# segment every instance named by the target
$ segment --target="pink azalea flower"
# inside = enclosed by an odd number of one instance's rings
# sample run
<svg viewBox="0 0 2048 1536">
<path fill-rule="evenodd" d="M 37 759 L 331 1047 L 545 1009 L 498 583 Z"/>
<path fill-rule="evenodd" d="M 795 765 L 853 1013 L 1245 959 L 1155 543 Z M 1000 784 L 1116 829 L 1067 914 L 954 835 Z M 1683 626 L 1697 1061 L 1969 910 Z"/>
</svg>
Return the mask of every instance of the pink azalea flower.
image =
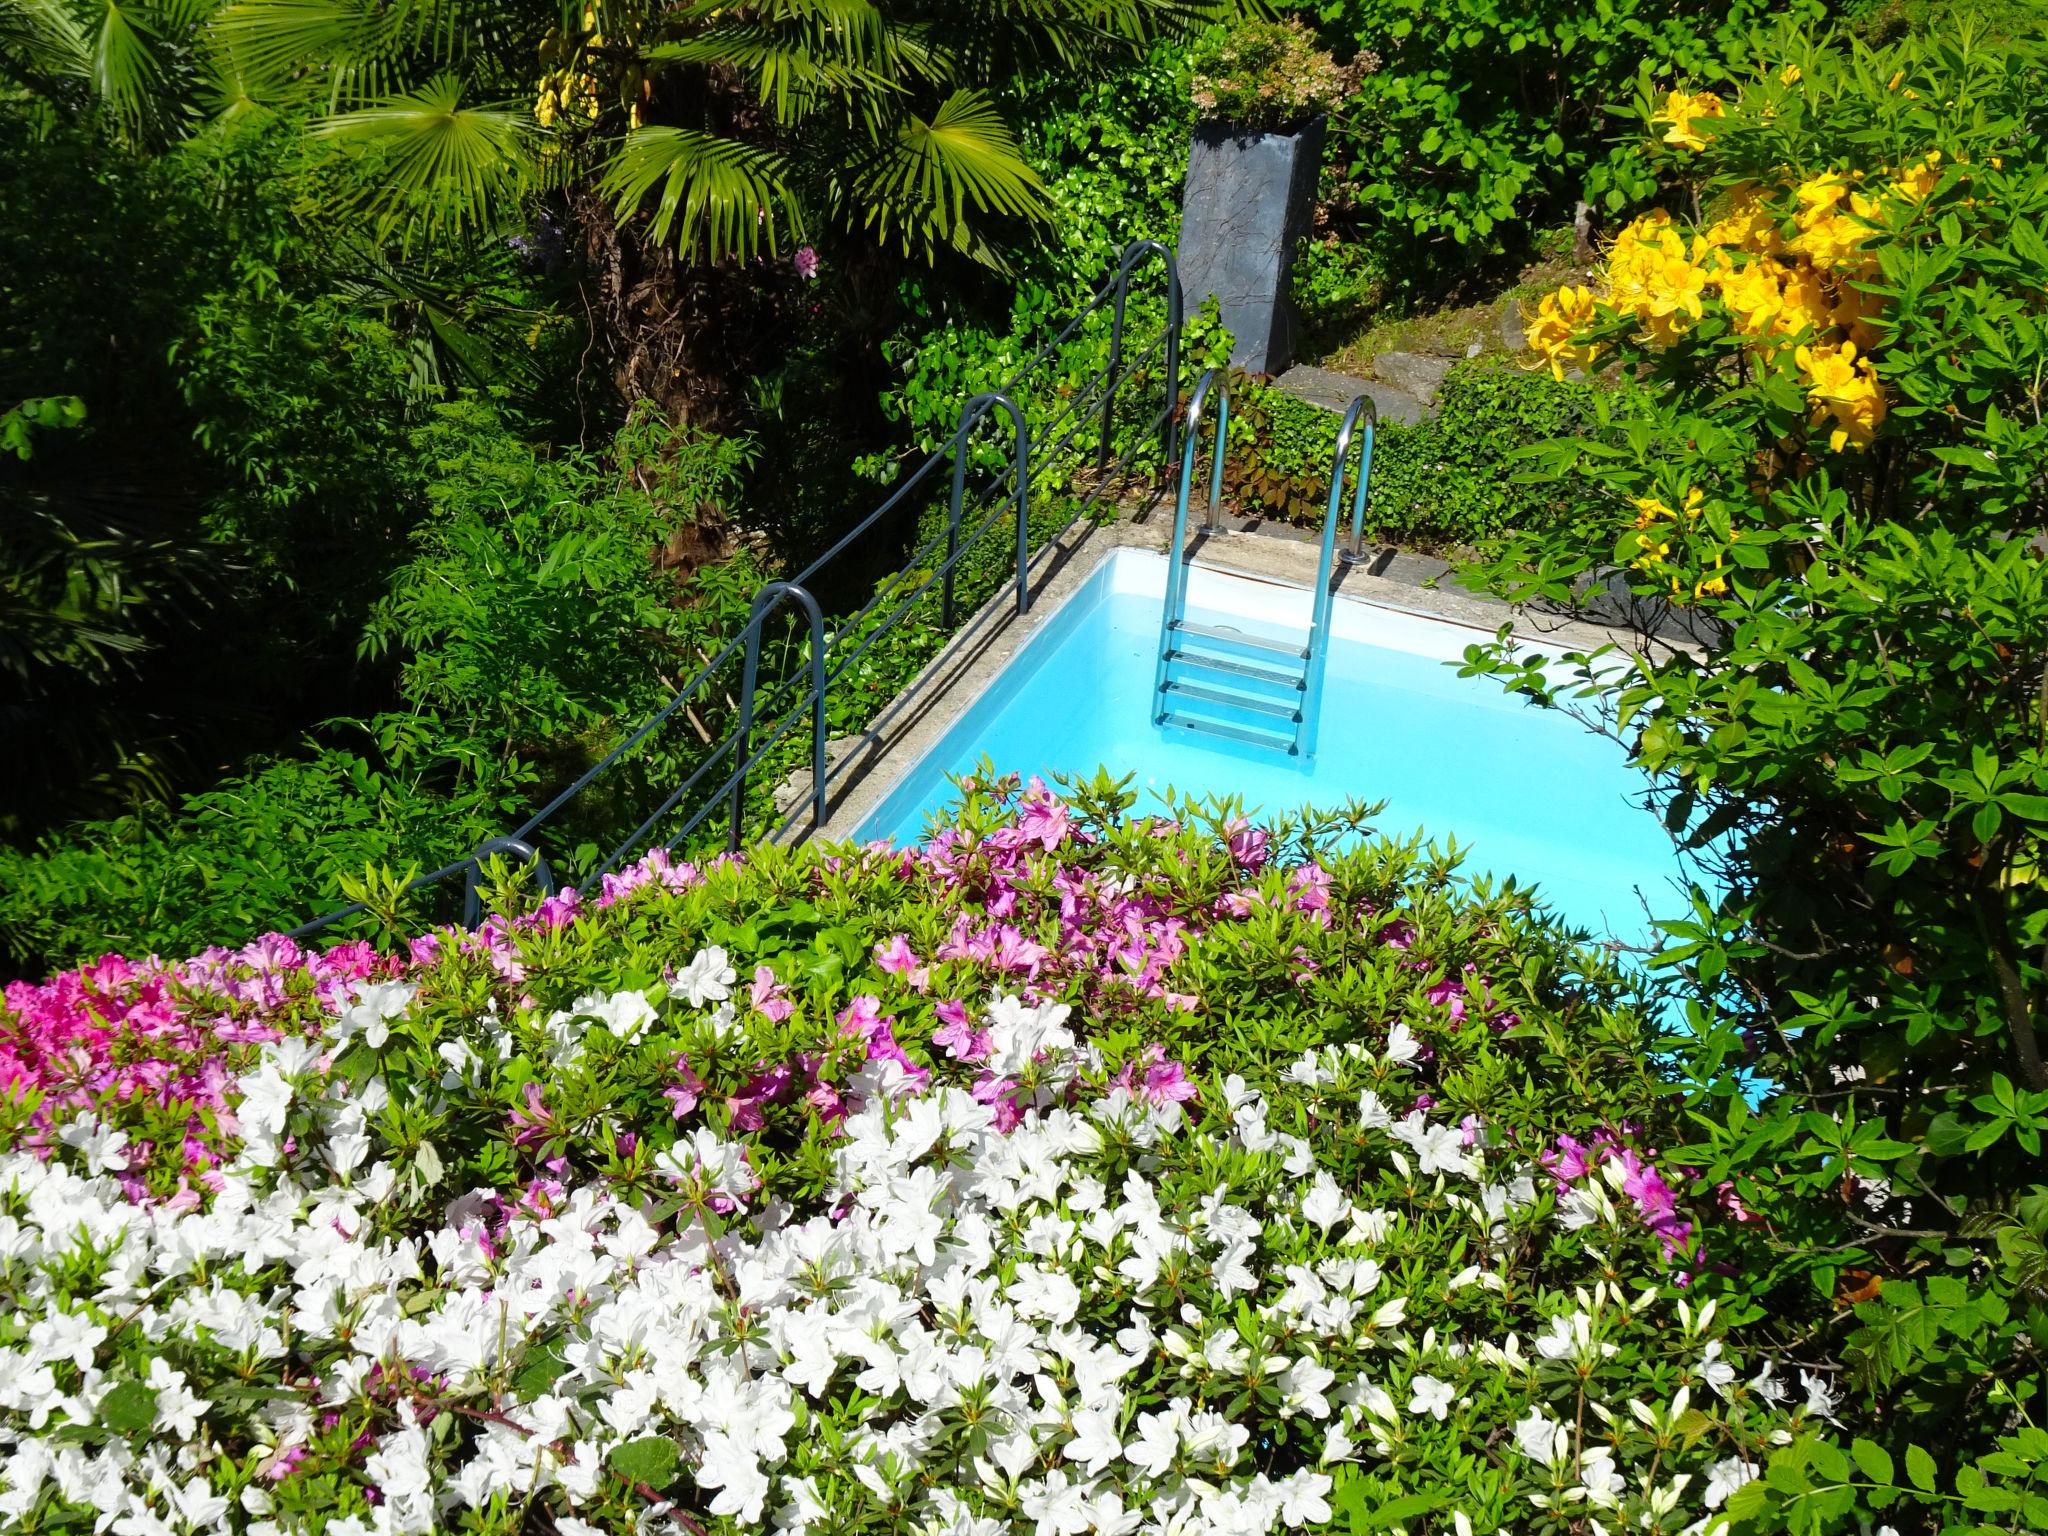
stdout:
<svg viewBox="0 0 2048 1536">
<path fill-rule="evenodd" d="M 1037 842 L 1047 852 L 1055 851 L 1071 832 L 1071 817 L 1066 806 L 1035 776 L 1018 810 L 1017 829 L 1024 839 Z"/>
<path fill-rule="evenodd" d="M 984 1059 L 994 1047 L 988 1031 L 975 1029 L 964 1004 L 957 1000 L 946 1000 L 938 1005 L 936 1012 L 942 1023 L 932 1036 L 934 1045 L 945 1049 L 954 1060 L 970 1063 Z"/>
<path fill-rule="evenodd" d="M 1268 858 L 1270 837 L 1267 831 L 1250 825 L 1244 818 L 1236 818 L 1227 825 L 1227 848 L 1234 862 L 1241 868 L 1254 871 L 1262 867 Z"/>
<path fill-rule="evenodd" d="M 778 981 L 773 967 L 763 963 L 756 968 L 751 989 L 751 1004 L 754 1011 L 774 1024 L 786 1020 L 794 1011 L 794 1005 L 788 998 L 786 990 Z"/>
<path fill-rule="evenodd" d="M 878 967 L 887 974 L 902 976 L 912 989 L 922 993 L 928 988 L 929 970 L 910 947 L 907 936 L 899 933 L 873 947 L 873 957 Z"/>
<path fill-rule="evenodd" d="M 692 1068 L 687 1056 L 678 1056 L 674 1068 L 678 1082 L 662 1092 L 672 1105 L 672 1118 L 681 1119 L 698 1105 L 705 1090 L 705 1084 Z"/>
</svg>

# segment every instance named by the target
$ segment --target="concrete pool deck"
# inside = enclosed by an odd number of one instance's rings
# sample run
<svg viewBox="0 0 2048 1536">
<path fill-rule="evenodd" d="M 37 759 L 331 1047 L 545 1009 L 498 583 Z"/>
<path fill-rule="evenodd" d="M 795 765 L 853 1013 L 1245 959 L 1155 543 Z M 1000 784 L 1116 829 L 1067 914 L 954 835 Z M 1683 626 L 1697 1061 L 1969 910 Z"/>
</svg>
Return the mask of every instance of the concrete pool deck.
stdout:
<svg viewBox="0 0 2048 1536">
<path fill-rule="evenodd" d="M 850 839 L 908 771 L 1113 553 L 1126 549 L 1166 553 L 1174 524 L 1170 500 L 1121 507 L 1113 522 L 1079 524 L 1037 553 L 1030 574 L 1032 609 L 1020 619 L 1008 587 L 970 618 L 954 638 L 859 735 L 834 739 L 828 750 L 827 822 L 815 832 L 801 815 L 784 835 L 789 841 Z M 1338 563 L 1335 590 L 1341 599 L 1453 624 L 1471 631 L 1474 642 L 1491 639 L 1504 623 L 1512 623 L 1519 639 L 1560 650 L 1589 650 L 1605 644 L 1639 645 L 1641 633 L 1514 607 L 1500 601 L 1421 585 L 1447 570 L 1445 563 L 1380 548 L 1359 567 Z M 1229 518 L 1223 534 L 1189 536 L 1191 564 L 1300 591 L 1313 586 L 1319 554 L 1319 533 Z M 778 802 L 792 809 L 808 795 L 810 775 L 802 772 L 777 790 Z"/>
</svg>

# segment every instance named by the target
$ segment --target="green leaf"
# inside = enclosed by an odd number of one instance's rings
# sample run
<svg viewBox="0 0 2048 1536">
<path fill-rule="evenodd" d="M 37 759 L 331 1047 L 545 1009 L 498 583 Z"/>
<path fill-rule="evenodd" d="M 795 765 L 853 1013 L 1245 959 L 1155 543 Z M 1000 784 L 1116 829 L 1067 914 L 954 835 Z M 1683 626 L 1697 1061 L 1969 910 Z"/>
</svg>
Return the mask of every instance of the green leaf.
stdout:
<svg viewBox="0 0 2048 1536">
<path fill-rule="evenodd" d="M 622 217 L 634 213 L 657 187 L 650 232 L 658 242 L 673 238 L 686 253 L 712 263 L 728 258 L 747 260 L 762 251 L 778 252 L 784 240 L 800 238 L 804 226 L 800 209 L 784 178 L 786 167 L 780 156 L 735 140 L 689 128 L 650 126 L 630 132 L 603 173 L 600 184 Z"/>
<path fill-rule="evenodd" d="M 634 1440 L 615 1447 L 608 1455 L 607 1462 L 614 1472 L 629 1483 L 641 1484 L 659 1491 L 674 1479 L 680 1462 L 680 1452 L 675 1442 L 665 1436 L 655 1435 Z"/>
<path fill-rule="evenodd" d="M 1905 1453 L 1905 1465 L 1908 1476 L 1914 1485 L 1924 1492 L 1932 1492 L 1936 1489 L 1938 1469 L 1931 1455 L 1917 1444 L 1908 1446 Z"/>
<path fill-rule="evenodd" d="M 1857 1466 L 1872 1482 L 1887 1486 L 1892 1484 L 1894 1477 L 1894 1464 L 1890 1455 L 1882 1447 L 1861 1438 L 1852 1441 L 1851 1452 Z"/>
<path fill-rule="evenodd" d="M 100 1399 L 97 1411 L 97 1419 L 104 1427 L 123 1437 L 133 1437 L 145 1434 L 154 1426 L 158 1397 L 157 1391 L 137 1379 L 120 1382 Z"/>
<path fill-rule="evenodd" d="M 392 96 L 364 109 L 328 117 L 315 124 L 314 134 L 343 153 L 377 150 L 374 173 L 350 180 L 354 190 L 336 195 L 327 208 L 364 215 L 388 232 L 411 226 L 456 232 L 490 224 L 510 201 L 537 183 L 538 173 L 531 150 L 531 121 L 519 112 L 464 105 L 462 83 L 452 75 L 440 75 L 415 91 Z"/>
<path fill-rule="evenodd" d="M 1440 1508 L 1450 1500 L 1450 1494 L 1418 1494 L 1403 1495 L 1382 1505 L 1369 1513 L 1354 1517 L 1350 1527 L 1353 1532 L 1380 1530 L 1412 1519 Z"/>
</svg>

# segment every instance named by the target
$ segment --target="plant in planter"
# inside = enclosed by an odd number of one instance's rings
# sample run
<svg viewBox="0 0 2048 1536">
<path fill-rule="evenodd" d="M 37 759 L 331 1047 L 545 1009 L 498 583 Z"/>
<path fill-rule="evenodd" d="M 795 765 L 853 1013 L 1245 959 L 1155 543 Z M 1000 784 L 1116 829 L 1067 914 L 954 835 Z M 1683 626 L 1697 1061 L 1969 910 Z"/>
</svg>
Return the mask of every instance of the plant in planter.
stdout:
<svg viewBox="0 0 2048 1536">
<path fill-rule="evenodd" d="M 1184 199 L 1180 269 L 1188 297 L 1197 304 L 1213 293 L 1236 340 L 1232 363 L 1252 373 L 1280 373 L 1291 363 L 1295 329 L 1290 300 L 1292 255 L 1308 224 L 1321 157 L 1324 113 L 1379 61 L 1367 52 L 1341 68 L 1297 20 L 1278 23 L 1249 23 L 1209 34 L 1192 56 L 1194 99 L 1203 116 L 1193 136 Z"/>
</svg>

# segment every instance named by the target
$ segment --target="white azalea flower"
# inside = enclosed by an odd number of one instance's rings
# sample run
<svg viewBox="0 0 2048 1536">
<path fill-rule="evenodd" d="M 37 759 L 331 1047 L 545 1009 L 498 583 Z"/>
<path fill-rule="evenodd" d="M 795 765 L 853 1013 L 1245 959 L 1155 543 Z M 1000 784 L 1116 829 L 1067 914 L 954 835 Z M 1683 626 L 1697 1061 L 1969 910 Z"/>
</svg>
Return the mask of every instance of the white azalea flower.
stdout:
<svg viewBox="0 0 2048 1536">
<path fill-rule="evenodd" d="M 1411 1396 L 1408 1405 L 1408 1412 L 1417 1415 L 1428 1415 L 1440 1422 L 1446 1420 L 1457 1394 L 1452 1385 L 1432 1376 L 1424 1374 L 1413 1377 L 1410 1383 Z"/>
<path fill-rule="evenodd" d="M 1739 1457 L 1730 1457 L 1714 1463 L 1709 1470 L 1703 1501 L 1709 1510 L 1719 1509 L 1735 1491 L 1759 1475 L 1756 1467 Z"/>
<path fill-rule="evenodd" d="M 722 1003 L 730 997 L 730 990 L 738 976 L 723 946 L 711 945 L 697 952 L 686 966 L 676 974 L 673 985 L 676 992 L 685 997 L 693 1008 L 701 1008 L 707 1003 Z"/>
</svg>

